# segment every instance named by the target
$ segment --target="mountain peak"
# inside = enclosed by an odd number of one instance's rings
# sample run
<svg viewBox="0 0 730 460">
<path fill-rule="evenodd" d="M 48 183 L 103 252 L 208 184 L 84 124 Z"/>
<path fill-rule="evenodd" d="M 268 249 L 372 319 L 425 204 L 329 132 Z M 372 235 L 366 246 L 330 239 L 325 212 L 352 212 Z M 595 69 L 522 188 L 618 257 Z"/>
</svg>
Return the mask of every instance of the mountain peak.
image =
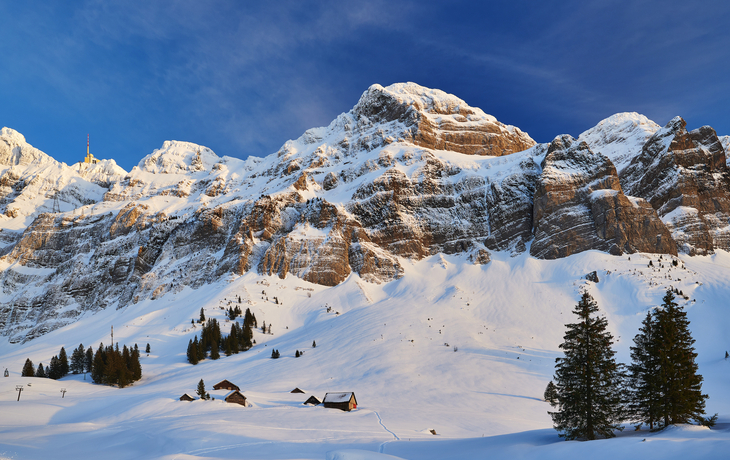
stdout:
<svg viewBox="0 0 730 460">
<path fill-rule="evenodd" d="M 481 109 L 471 107 L 462 99 L 438 89 L 432 89 L 410 82 L 396 83 L 386 87 L 376 84 L 372 85 L 362 96 L 356 107 L 370 104 L 376 98 L 380 96 L 388 96 L 396 100 L 399 104 L 411 107 L 420 112 L 445 115 L 458 114 L 465 116 L 474 116 L 480 119 L 494 123 L 499 123 L 495 117 L 484 113 Z"/>
<path fill-rule="evenodd" d="M 27 143 L 25 138 L 22 134 L 15 130 L 7 127 L 3 127 L 0 131 L 0 138 L 11 140 L 18 144 L 22 144 Z"/>
<path fill-rule="evenodd" d="M 579 136 L 579 140 L 585 141 L 593 151 L 600 152 L 609 158 L 620 172 L 630 163 L 632 158 L 639 154 L 643 146 L 661 127 L 656 123 L 645 116 L 634 112 L 624 112 L 615 114 L 601 121 L 595 126 L 584 132 Z"/>
<path fill-rule="evenodd" d="M 48 155 L 28 144 L 24 136 L 19 132 L 7 127 L 3 127 L 0 131 L 0 161 L 0 165 L 5 165 L 9 166 L 16 165 L 41 164 L 57 164 L 58 162 Z"/>
<path fill-rule="evenodd" d="M 184 174 L 189 172 L 210 171 L 214 164 L 218 163 L 220 159 L 211 149 L 194 143 L 173 140 L 169 140 L 164 142 L 161 148 L 154 151 L 142 159 L 137 166 L 140 170 L 156 174 Z"/>
<path fill-rule="evenodd" d="M 525 150 L 535 145 L 535 141 L 518 128 L 499 122 L 494 116 L 484 113 L 481 109 L 472 107 L 458 97 L 437 89 L 432 89 L 410 83 L 396 83 L 389 86 L 373 85 L 365 91 L 350 113 L 359 124 L 402 124 L 402 129 L 396 137 L 400 137 L 419 146 L 439 150 L 447 150 L 472 155 L 482 155 L 499 156 Z"/>
</svg>

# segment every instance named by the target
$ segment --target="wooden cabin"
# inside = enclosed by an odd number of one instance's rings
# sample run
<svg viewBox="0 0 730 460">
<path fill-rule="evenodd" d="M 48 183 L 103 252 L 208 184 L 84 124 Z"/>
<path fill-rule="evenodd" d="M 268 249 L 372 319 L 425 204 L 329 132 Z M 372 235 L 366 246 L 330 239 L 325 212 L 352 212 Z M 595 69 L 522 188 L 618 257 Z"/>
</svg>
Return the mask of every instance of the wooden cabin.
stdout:
<svg viewBox="0 0 730 460">
<path fill-rule="evenodd" d="M 346 411 L 350 411 L 357 408 L 357 401 L 354 392 L 339 392 L 335 393 L 326 393 L 323 402 L 324 408 L 334 408 Z"/>
<path fill-rule="evenodd" d="M 307 405 L 311 405 L 315 406 L 321 404 L 322 402 L 315 396 L 311 396 L 302 404 Z"/>
<path fill-rule="evenodd" d="M 180 401 L 194 401 L 195 399 L 195 398 L 186 393 L 179 398 Z"/>
<path fill-rule="evenodd" d="M 289 393 L 295 393 L 304 394 L 305 392 L 299 388 L 298 387 L 294 389 Z"/>
<path fill-rule="evenodd" d="M 227 380 L 224 380 L 212 386 L 214 390 L 227 390 L 231 391 L 233 390 L 240 391 L 240 388 L 236 385 Z"/>
<path fill-rule="evenodd" d="M 237 390 L 233 390 L 224 397 L 224 400 L 228 403 L 232 403 L 239 404 L 245 407 L 246 405 L 246 397 Z"/>
</svg>

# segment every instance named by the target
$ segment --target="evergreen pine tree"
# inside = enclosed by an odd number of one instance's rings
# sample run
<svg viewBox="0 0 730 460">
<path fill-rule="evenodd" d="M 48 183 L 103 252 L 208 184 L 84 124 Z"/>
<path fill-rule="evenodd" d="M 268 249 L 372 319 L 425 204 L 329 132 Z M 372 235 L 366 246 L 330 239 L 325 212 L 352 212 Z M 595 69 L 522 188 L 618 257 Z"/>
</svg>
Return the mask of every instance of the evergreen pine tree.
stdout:
<svg viewBox="0 0 730 460">
<path fill-rule="evenodd" d="M 120 388 L 123 388 L 131 383 L 131 355 L 127 346 L 125 344 L 122 351 L 121 356 L 116 356 L 119 361 L 119 367 L 117 381 L 116 383 L 118 384 Z M 117 348 L 117 353 L 119 353 Z"/>
<path fill-rule="evenodd" d="M 211 359 L 216 360 L 220 358 L 219 346 L 218 341 L 214 341 L 211 345 L 211 350 L 210 355 Z"/>
<path fill-rule="evenodd" d="M 656 329 L 656 320 L 650 311 L 643 322 L 638 334 L 634 338 L 635 347 L 630 347 L 632 362 L 628 369 L 629 373 L 627 385 L 628 389 L 628 409 L 631 420 L 641 423 L 647 423 L 652 430 L 659 420 L 660 410 L 659 406 L 660 402 L 658 346 L 655 335 Z"/>
<path fill-rule="evenodd" d="M 95 354 L 93 359 L 93 363 L 91 371 L 91 377 L 94 383 L 103 383 L 105 372 L 105 350 L 103 344 L 100 345 Z"/>
<path fill-rule="evenodd" d="M 70 369 L 73 374 L 83 373 L 84 369 L 84 364 L 86 356 L 85 350 L 83 344 L 80 344 L 72 353 L 71 358 Z"/>
<path fill-rule="evenodd" d="M 48 377 L 55 380 L 59 379 L 63 376 L 60 363 L 58 356 L 52 356 L 50 363 L 50 372 L 48 373 Z"/>
<path fill-rule="evenodd" d="M 226 356 L 230 356 L 233 354 L 233 350 L 231 337 L 229 334 L 229 336 L 224 339 L 223 338 L 224 348 L 224 352 Z"/>
<path fill-rule="evenodd" d="M 253 318 L 249 308 L 247 308 L 244 314 L 243 326 L 246 327 L 252 327 L 253 325 Z"/>
<path fill-rule="evenodd" d="M 41 362 L 36 370 L 35 377 L 44 378 L 46 377 L 45 370 L 42 364 Z"/>
<path fill-rule="evenodd" d="M 142 375 L 142 371 L 141 364 L 139 359 L 140 357 L 140 353 L 138 348 L 136 344 L 131 353 L 131 375 L 132 381 L 136 381 L 141 379 Z"/>
<path fill-rule="evenodd" d="M 202 400 L 207 399 L 206 396 L 207 394 L 205 389 L 205 385 L 203 379 L 201 379 L 198 384 L 197 387 L 196 392 L 200 397 Z"/>
<path fill-rule="evenodd" d="M 544 394 L 544 400 L 548 402 L 553 406 L 556 406 L 558 402 L 558 398 L 557 389 L 555 385 L 551 380 L 547 385 Z"/>
<path fill-rule="evenodd" d="M 35 376 L 35 369 L 33 364 L 31 360 L 28 358 L 25 363 L 22 369 L 21 376 L 26 377 L 31 377 Z"/>
<path fill-rule="evenodd" d="M 312 347 L 313 348 L 314 348 L 318 345 L 316 345 L 316 341 L 313 340 Z"/>
<path fill-rule="evenodd" d="M 200 312 L 199 320 L 201 323 L 205 321 L 204 307 L 203 309 L 202 306 Z"/>
<path fill-rule="evenodd" d="M 120 363 L 118 357 L 118 345 L 116 350 L 111 346 L 107 346 L 105 352 L 106 361 L 104 369 L 104 373 L 102 381 L 104 384 L 111 385 L 118 383 L 120 370 Z"/>
<path fill-rule="evenodd" d="M 94 356 L 93 350 L 91 346 L 89 346 L 85 353 L 85 361 L 84 365 L 85 369 L 85 372 L 91 372 L 93 364 L 93 360 Z"/>
<path fill-rule="evenodd" d="M 62 346 L 58 356 L 60 369 L 61 377 L 68 375 L 70 370 L 69 361 L 64 347 Z"/>
<path fill-rule="evenodd" d="M 239 329 L 236 322 L 233 322 L 229 336 L 229 340 L 231 348 L 231 353 L 238 353 L 240 348 Z"/>
<path fill-rule="evenodd" d="M 204 360 L 206 356 L 206 352 L 202 341 L 202 338 L 199 342 L 197 339 L 197 334 L 194 339 L 194 345 L 197 345 L 198 349 L 198 361 Z"/>
<path fill-rule="evenodd" d="M 252 348 L 252 347 L 255 342 L 253 339 L 253 326 L 248 326 L 250 327 L 245 328 L 243 332 L 242 343 L 245 350 Z"/>
<path fill-rule="evenodd" d="M 151 352 L 151 348 L 149 343 L 147 343 L 145 351 L 146 354 L 149 354 Z"/>
<path fill-rule="evenodd" d="M 555 385 L 557 389 L 558 410 L 550 413 L 555 427 L 566 440 L 583 439 L 592 440 L 599 436 L 608 438 L 614 436 L 614 430 L 621 430 L 620 422 L 623 412 L 621 397 L 621 389 L 622 373 L 614 358 L 615 352 L 611 349 L 612 335 L 606 331 L 608 321 L 603 317 L 592 316 L 598 312 L 598 305 L 588 293 L 584 293 L 579 303 L 573 311 L 579 317 L 579 322 L 566 325 L 567 329 L 563 342 L 560 346 L 564 352 L 564 358 L 556 358 Z"/>
<path fill-rule="evenodd" d="M 689 330 L 689 322 L 683 309 L 674 300 L 674 295 L 669 289 L 663 299 L 662 308 L 657 311 L 655 340 L 658 345 L 657 353 L 660 384 L 661 400 L 660 404 L 662 417 L 665 425 L 681 423 L 686 423 L 693 419 L 700 419 L 704 414 L 706 395 L 701 392 L 703 377 L 697 373 L 698 367 L 695 361 L 697 354 L 694 350 L 694 341 Z"/>
<path fill-rule="evenodd" d="M 194 344 L 192 340 L 192 338 L 189 342 L 187 350 L 187 356 L 188 362 L 194 365 L 198 363 L 198 359 L 197 342 Z M 197 335 L 196 338 L 197 340 Z"/>
</svg>

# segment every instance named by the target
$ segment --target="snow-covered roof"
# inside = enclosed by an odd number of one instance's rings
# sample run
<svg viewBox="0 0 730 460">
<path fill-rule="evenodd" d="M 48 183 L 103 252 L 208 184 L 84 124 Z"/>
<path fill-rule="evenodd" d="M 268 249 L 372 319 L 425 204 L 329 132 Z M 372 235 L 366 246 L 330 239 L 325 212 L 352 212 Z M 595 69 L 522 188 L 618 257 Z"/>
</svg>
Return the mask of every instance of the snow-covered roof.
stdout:
<svg viewBox="0 0 730 460">
<path fill-rule="evenodd" d="M 354 397 L 354 392 L 335 392 L 333 393 L 326 393 L 323 402 L 326 403 L 340 403 L 349 402 L 352 397 Z"/>
<path fill-rule="evenodd" d="M 223 389 L 228 389 L 225 387 L 232 387 L 232 388 L 240 390 L 240 388 L 236 385 L 226 379 L 225 379 L 213 386 L 214 389 L 218 390 Z"/>
<path fill-rule="evenodd" d="M 312 395 L 302 404 L 308 405 L 306 404 L 318 405 L 322 403 L 322 401 L 318 398 L 317 397 Z"/>
<path fill-rule="evenodd" d="M 227 392 L 224 397 L 224 400 L 226 400 L 235 393 L 237 393 L 241 395 L 246 400 L 245 395 L 244 395 L 238 390 L 232 390 L 228 392 Z"/>
</svg>

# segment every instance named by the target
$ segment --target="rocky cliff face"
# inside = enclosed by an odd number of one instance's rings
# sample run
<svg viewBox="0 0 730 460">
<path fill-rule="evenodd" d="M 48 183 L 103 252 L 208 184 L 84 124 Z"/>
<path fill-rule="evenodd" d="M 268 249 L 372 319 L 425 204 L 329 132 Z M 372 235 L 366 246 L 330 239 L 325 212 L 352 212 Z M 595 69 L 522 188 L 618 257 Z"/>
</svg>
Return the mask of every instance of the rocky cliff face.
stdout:
<svg viewBox="0 0 730 460">
<path fill-rule="evenodd" d="M 540 258 L 557 258 L 591 249 L 605 251 L 617 255 L 627 252 L 654 252 L 676 254 L 676 246 L 669 233 L 652 207 L 642 199 L 626 197 L 622 191 L 616 168 L 606 156 L 592 151 L 585 142 L 576 140 L 569 136 L 561 136 L 552 141 L 542 164 L 542 170 L 534 197 L 534 212 L 533 216 L 534 238 L 530 254 Z"/>
<path fill-rule="evenodd" d="M 410 83 L 368 89 L 351 111 L 341 114 L 327 127 L 311 129 L 270 156 L 245 160 L 220 156 L 203 146 L 169 140 L 127 173 L 110 164 L 69 168 L 27 145 L 21 135 L 6 129 L 0 137 L 0 178 L 5 206 L 15 205 L 19 216 L 0 218 L 0 332 L 15 341 L 27 340 L 73 321 L 83 312 L 122 307 L 144 299 L 155 299 L 188 286 L 194 289 L 214 280 L 251 271 L 279 277 L 296 276 L 313 283 L 333 286 L 353 275 L 377 284 L 403 277 L 403 264 L 438 253 L 462 253 L 476 264 L 490 263 L 490 251 L 524 252 L 528 246 L 535 257 L 556 258 L 591 249 L 614 253 L 652 252 L 676 254 L 678 248 L 693 253 L 725 246 L 727 167 L 714 131 L 685 132 L 675 123 L 662 129 L 638 114 L 617 114 L 575 139 L 561 135 L 550 144 L 537 144 L 518 128 L 505 125 L 454 96 Z M 67 192 L 57 213 L 53 205 L 58 188 Z"/>
<path fill-rule="evenodd" d="M 513 126 L 504 125 L 477 108 L 470 107 L 462 100 L 438 90 L 428 89 L 412 83 L 393 85 L 387 88 L 375 84 L 365 92 L 352 112 L 356 119 L 378 124 L 397 122 L 403 126 L 392 140 L 401 139 L 425 148 L 451 151 L 468 154 L 499 156 L 525 150 L 536 144 L 529 136 Z"/>
<path fill-rule="evenodd" d="M 622 182 L 629 192 L 650 202 L 670 229 L 675 240 L 684 251 L 691 254 L 708 254 L 719 248 L 730 249 L 730 178 L 724 148 L 713 129 L 707 126 L 688 132 L 685 121 L 677 116 L 663 128 L 656 132 L 643 147 L 640 155 L 634 157 L 625 171 Z"/>
</svg>

